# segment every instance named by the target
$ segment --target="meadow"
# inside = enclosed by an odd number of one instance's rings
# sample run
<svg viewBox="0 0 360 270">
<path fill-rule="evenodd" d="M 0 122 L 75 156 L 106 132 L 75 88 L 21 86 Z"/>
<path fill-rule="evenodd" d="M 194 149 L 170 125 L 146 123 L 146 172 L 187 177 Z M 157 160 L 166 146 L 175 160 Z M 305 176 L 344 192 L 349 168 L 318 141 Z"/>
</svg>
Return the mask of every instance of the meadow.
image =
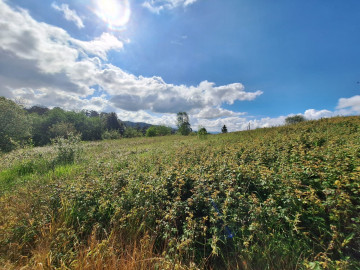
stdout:
<svg viewBox="0 0 360 270">
<path fill-rule="evenodd" d="M 19 149 L 0 156 L 0 266 L 5 269 L 360 269 L 360 118 L 355 116 L 325 119 L 278 127 L 214 135 L 200 138 L 196 136 L 171 136 L 110 140 L 98 142 L 82 142 L 63 140 L 52 146 Z"/>
</svg>

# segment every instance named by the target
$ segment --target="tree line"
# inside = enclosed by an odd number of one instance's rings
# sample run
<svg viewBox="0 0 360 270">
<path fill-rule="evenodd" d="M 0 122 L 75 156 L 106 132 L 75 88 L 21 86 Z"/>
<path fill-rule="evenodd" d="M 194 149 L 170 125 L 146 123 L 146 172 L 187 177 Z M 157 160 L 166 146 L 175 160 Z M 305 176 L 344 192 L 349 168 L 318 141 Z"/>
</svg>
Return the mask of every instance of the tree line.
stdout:
<svg viewBox="0 0 360 270">
<path fill-rule="evenodd" d="M 191 127 L 188 114 L 184 112 L 177 113 L 177 130 L 167 126 L 161 125 L 145 125 L 137 124 L 134 126 L 127 126 L 124 122 L 120 120 L 115 112 L 108 113 L 91 110 L 83 110 L 78 112 L 72 111 L 67 111 L 57 107 L 51 109 L 41 106 L 34 106 L 26 108 L 5 97 L 0 97 L 0 151 L 5 152 L 11 151 L 19 146 L 31 145 L 36 146 L 41 146 L 49 144 L 57 137 L 67 138 L 71 134 L 78 134 L 83 141 L 93 141 L 107 139 L 129 138 L 145 136 L 149 137 L 170 135 L 175 133 L 183 135 L 196 134 Z M 202 136 L 208 134 L 204 127 L 200 127 L 197 133 Z M 221 129 L 221 133 L 227 133 L 227 129 L 225 125 Z"/>
<path fill-rule="evenodd" d="M 117 139 L 123 137 L 128 138 L 132 137 L 151 136 L 161 136 L 168 135 L 174 132 L 172 128 L 164 126 L 148 126 L 136 125 L 133 127 L 127 126 L 120 120 L 115 112 L 105 113 L 107 112 L 99 112 L 92 110 L 83 110 L 78 112 L 72 111 L 66 111 L 58 107 L 50 109 L 42 106 L 33 106 L 27 109 L 11 100 L 10 100 L 0 96 L 0 151 L 7 152 L 12 150 L 20 146 L 28 145 L 41 146 L 50 144 L 53 139 L 60 137 L 66 138 L 71 134 L 79 134 L 84 141 L 93 141 L 107 139 Z"/>
</svg>

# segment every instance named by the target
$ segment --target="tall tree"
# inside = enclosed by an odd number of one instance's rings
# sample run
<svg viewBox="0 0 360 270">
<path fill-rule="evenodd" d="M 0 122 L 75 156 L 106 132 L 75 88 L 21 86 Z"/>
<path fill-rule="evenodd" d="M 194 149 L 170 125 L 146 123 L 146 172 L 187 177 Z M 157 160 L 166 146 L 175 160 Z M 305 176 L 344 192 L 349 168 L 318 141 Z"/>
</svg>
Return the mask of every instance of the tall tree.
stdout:
<svg viewBox="0 0 360 270">
<path fill-rule="evenodd" d="M 222 133 L 227 133 L 228 131 L 226 125 L 224 125 L 221 130 Z"/>
<path fill-rule="evenodd" d="M 192 131 L 191 126 L 189 122 L 189 117 L 187 113 L 185 112 L 178 112 L 177 115 L 177 122 L 178 132 L 182 135 L 188 135 Z"/>
<path fill-rule="evenodd" d="M 110 112 L 112 113 L 107 114 L 106 119 L 106 128 L 109 130 L 116 130 L 121 134 L 125 133 L 124 132 L 124 126 L 121 120 L 119 120 L 116 113 L 114 112 Z"/>
<path fill-rule="evenodd" d="M 0 151 L 10 151 L 15 148 L 19 144 L 23 143 L 26 139 L 30 138 L 30 133 L 31 127 L 30 122 L 23 108 L 12 101 L 3 97 L 0 97 Z"/>
</svg>

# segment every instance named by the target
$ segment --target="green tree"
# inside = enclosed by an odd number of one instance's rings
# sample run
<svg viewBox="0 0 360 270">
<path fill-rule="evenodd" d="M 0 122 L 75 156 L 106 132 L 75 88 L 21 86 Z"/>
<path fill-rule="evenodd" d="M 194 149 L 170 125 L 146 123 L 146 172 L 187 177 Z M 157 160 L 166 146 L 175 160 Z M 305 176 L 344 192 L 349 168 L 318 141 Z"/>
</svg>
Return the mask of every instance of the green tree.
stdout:
<svg viewBox="0 0 360 270">
<path fill-rule="evenodd" d="M 143 135 L 143 133 L 135 128 L 130 127 L 126 127 L 125 131 L 124 132 L 124 137 L 127 138 L 142 137 Z"/>
<path fill-rule="evenodd" d="M 49 130 L 51 138 L 58 138 L 56 137 L 68 138 L 70 134 L 76 134 L 77 132 L 73 124 L 72 123 L 64 122 L 60 122 L 51 126 Z"/>
<path fill-rule="evenodd" d="M 178 112 L 177 115 L 177 122 L 178 132 L 182 135 L 189 135 L 191 131 L 192 131 L 191 126 L 189 122 L 189 117 L 187 113 L 185 112 Z"/>
<path fill-rule="evenodd" d="M 221 130 L 222 133 L 227 133 L 228 131 L 226 125 L 224 125 Z"/>
<path fill-rule="evenodd" d="M 207 131 L 205 127 L 201 127 L 198 131 L 198 137 L 201 139 L 206 139 L 207 137 L 208 132 Z"/>
<path fill-rule="evenodd" d="M 146 130 L 146 137 L 153 137 L 157 135 L 156 132 L 156 127 L 154 126 L 152 126 Z"/>
<path fill-rule="evenodd" d="M 105 131 L 104 126 L 104 122 L 98 117 L 93 117 L 92 116 L 85 118 L 83 125 L 83 129 L 78 131 L 82 134 L 82 140 L 88 140 L 92 141 L 96 140 L 100 140 L 102 139 L 102 135 Z"/>
<path fill-rule="evenodd" d="M 146 136 L 148 137 L 159 136 L 163 136 L 170 135 L 171 133 L 171 129 L 172 128 L 161 125 L 159 126 L 153 126 L 149 127 L 146 131 Z"/>
<path fill-rule="evenodd" d="M 6 152 L 10 151 L 16 148 L 17 145 L 23 143 L 30 138 L 31 132 L 30 134 L 31 128 L 30 122 L 23 108 L 12 101 L 3 97 L 0 97 L 0 150 Z"/>
<path fill-rule="evenodd" d="M 171 133 L 171 128 L 169 127 L 163 126 L 165 125 L 159 125 L 161 126 L 156 126 L 157 136 L 163 136 L 170 135 Z"/>
<path fill-rule="evenodd" d="M 114 112 L 112 112 L 106 115 L 106 129 L 111 130 L 117 130 L 121 135 L 123 134 L 125 129 L 124 126 L 124 125 L 121 120 L 119 120 L 116 113 Z"/>
<path fill-rule="evenodd" d="M 294 116 L 290 116 L 285 119 L 285 123 L 288 124 L 293 124 L 302 122 L 306 121 L 306 118 L 304 116 L 300 115 L 296 115 Z"/>
<path fill-rule="evenodd" d="M 69 122 L 67 118 L 67 113 L 59 107 L 55 107 L 44 114 L 40 115 L 36 113 L 31 113 L 31 117 L 33 121 L 33 125 L 32 136 L 33 141 L 36 146 L 40 146 L 44 145 L 49 144 L 52 137 L 51 136 L 50 128 L 55 125 L 62 122 Z"/>
</svg>

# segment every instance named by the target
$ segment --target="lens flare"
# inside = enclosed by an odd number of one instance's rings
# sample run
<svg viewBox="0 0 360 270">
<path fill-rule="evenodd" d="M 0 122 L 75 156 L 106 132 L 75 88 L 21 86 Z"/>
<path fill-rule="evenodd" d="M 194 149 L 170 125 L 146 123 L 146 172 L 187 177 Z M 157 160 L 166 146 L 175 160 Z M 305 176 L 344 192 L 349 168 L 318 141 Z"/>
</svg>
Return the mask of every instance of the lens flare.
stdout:
<svg viewBox="0 0 360 270">
<path fill-rule="evenodd" d="M 105 22 L 106 22 L 109 28 L 113 30 L 120 30 L 124 29 L 130 18 L 131 12 L 130 7 L 129 0 L 95 0 L 94 4 L 94 10 L 95 14 L 99 17 Z"/>
</svg>

